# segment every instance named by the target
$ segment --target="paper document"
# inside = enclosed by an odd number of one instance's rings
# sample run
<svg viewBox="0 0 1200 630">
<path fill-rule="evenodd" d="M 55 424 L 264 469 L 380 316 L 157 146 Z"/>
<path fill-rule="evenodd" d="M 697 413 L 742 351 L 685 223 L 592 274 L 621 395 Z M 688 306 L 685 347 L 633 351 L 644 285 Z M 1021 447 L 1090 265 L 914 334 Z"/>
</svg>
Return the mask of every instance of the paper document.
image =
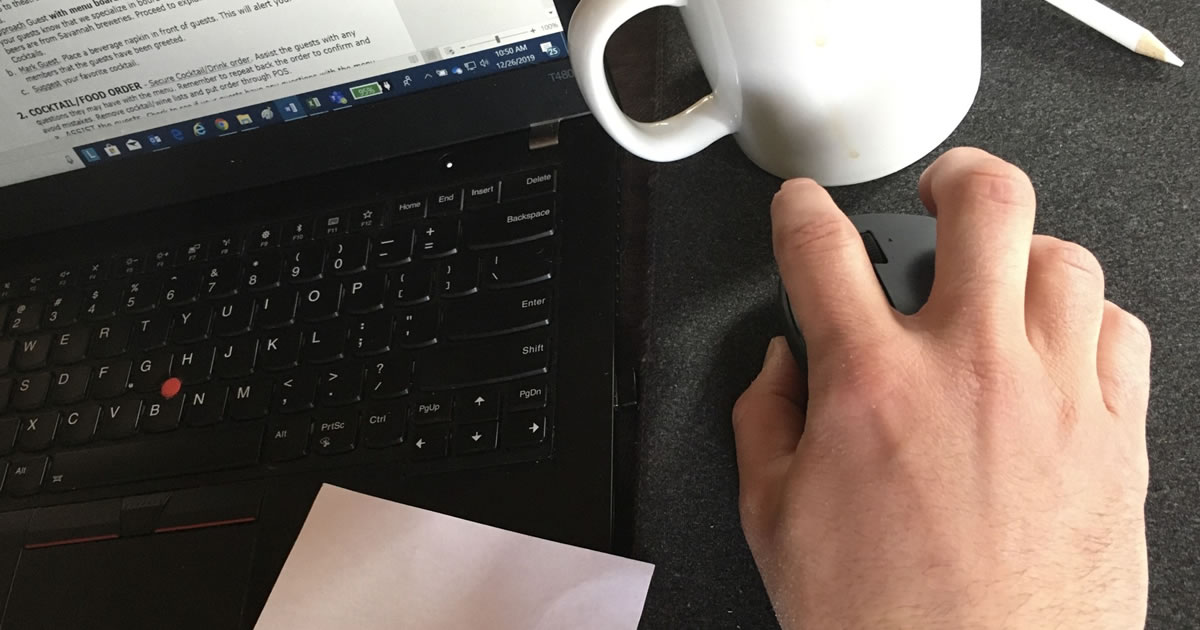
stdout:
<svg viewBox="0 0 1200 630">
<path fill-rule="evenodd" d="M 653 565 L 522 535 L 395 503 L 327 485 L 322 488 L 256 626 L 257 630 L 345 629 L 500 630 L 635 630 L 639 623 L 653 571 Z"/>
</svg>

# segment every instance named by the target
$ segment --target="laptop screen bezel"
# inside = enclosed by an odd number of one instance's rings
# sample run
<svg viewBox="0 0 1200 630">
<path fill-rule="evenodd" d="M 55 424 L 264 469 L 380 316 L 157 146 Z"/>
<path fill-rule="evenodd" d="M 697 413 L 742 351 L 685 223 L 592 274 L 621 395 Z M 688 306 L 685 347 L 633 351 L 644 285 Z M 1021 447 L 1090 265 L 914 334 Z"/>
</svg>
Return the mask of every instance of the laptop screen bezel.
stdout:
<svg viewBox="0 0 1200 630">
<path fill-rule="evenodd" d="M 568 118 L 588 112 L 573 76 L 568 58 L 411 95 L 326 116 L 268 128 L 252 135 L 233 136 L 138 160 L 83 169 L 0 188 L 0 240 L 49 231 L 183 203 L 458 144 L 481 138 L 531 127 L 537 123 Z M 555 0 L 565 26 L 579 0 Z"/>
</svg>

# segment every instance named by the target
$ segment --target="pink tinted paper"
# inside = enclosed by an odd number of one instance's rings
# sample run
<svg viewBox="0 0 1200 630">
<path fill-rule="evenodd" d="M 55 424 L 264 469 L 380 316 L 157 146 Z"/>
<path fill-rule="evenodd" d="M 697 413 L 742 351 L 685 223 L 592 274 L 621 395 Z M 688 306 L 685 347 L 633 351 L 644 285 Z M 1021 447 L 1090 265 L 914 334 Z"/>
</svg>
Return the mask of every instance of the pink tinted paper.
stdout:
<svg viewBox="0 0 1200 630">
<path fill-rule="evenodd" d="M 361 630 L 418 628 L 424 630 L 487 628 L 491 630 L 635 630 L 640 619 L 653 570 L 652 565 L 526 536 L 395 503 L 327 485 L 322 488 L 256 626 L 256 630 L 348 629 Z"/>
</svg>

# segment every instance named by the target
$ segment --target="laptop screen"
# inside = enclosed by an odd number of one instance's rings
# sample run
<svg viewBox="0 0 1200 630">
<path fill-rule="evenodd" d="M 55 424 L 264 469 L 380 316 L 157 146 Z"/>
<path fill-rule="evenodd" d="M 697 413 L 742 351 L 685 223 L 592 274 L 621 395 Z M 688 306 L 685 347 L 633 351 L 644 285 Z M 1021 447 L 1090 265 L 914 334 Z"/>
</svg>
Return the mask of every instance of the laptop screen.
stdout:
<svg viewBox="0 0 1200 630">
<path fill-rule="evenodd" d="M 553 0 L 356 0 L 337 2 L 322 0 L 6 0 L 0 3 L 0 45 L 3 49 L 0 102 L 10 119 L 0 127 L 0 187 L 81 169 L 114 169 L 142 160 L 274 126 L 293 125 L 302 133 L 304 121 L 346 110 L 565 57 L 567 53 L 560 16 Z"/>
</svg>

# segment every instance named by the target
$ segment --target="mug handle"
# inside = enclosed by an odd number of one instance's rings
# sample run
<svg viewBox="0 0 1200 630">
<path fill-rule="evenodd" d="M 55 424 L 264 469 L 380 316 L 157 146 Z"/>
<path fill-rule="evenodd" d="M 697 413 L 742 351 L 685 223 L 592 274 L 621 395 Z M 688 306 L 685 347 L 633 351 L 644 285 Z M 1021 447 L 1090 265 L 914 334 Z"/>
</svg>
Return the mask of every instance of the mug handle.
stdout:
<svg viewBox="0 0 1200 630">
<path fill-rule="evenodd" d="M 604 63 L 604 55 L 608 42 L 619 27 L 643 11 L 660 6 L 684 7 L 689 0 L 583 0 L 575 11 L 569 28 L 568 39 L 570 54 L 582 93 L 596 118 L 614 140 L 635 155 L 651 161 L 664 162 L 679 160 L 698 153 L 717 140 L 734 132 L 737 126 L 734 117 L 723 111 L 716 93 L 710 94 L 679 114 L 662 121 L 646 123 L 633 120 L 622 111 L 610 89 Z"/>
</svg>

